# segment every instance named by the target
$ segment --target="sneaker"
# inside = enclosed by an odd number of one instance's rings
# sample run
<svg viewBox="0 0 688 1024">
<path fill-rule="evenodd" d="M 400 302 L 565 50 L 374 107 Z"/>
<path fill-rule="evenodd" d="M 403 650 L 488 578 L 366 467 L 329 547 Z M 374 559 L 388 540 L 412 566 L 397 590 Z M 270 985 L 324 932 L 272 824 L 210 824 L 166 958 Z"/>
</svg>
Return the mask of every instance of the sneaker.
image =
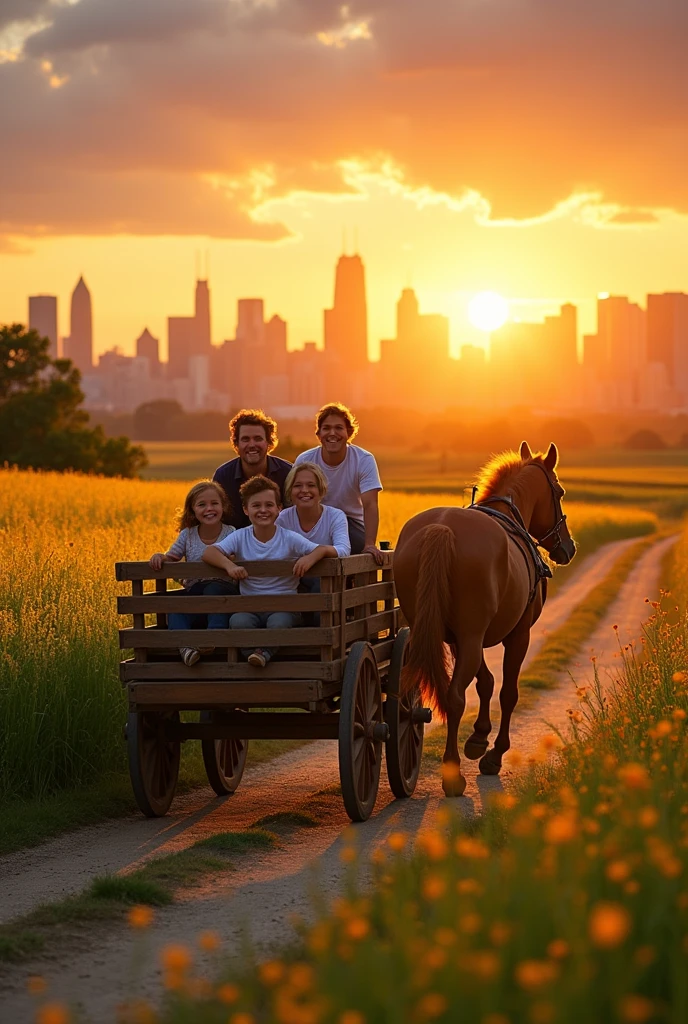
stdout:
<svg viewBox="0 0 688 1024">
<path fill-rule="evenodd" d="M 200 647 L 198 650 L 201 655 L 208 655 L 212 654 L 215 650 L 215 646 L 209 646 L 205 647 Z"/>
<path fill-rule="evenodd" d="M 200 660 L 200 651 L 194 648 L 186 647 L 180 649 L 180 653 L 183 663 L 187 666 L 192 666 Z"/>
<path fill-rule="evenodd" d="M 267 663 L 268 659 L 264 651 L 257 649 L 248 656 L 248 663 L 253 666 L 263 668 Z"/>
</svg>

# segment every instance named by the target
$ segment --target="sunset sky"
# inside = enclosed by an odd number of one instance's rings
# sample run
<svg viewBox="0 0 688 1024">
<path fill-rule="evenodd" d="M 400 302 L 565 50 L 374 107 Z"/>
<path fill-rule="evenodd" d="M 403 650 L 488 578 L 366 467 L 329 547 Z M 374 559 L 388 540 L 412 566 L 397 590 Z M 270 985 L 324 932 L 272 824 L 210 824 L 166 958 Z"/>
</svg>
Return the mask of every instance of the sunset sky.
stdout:
<svg viewBox="0 0 688 1024">
<path fill-rule="evenodd" d="M 324 0 L 0 0 L 0 138 L 0 321 L 25 320 L 28 293 L 58 293 L 62 334 L 68 333 L 68 295 L 82 272 L 93 294 L 96 350 L 119 344 L 127 352 L 145 325 L 164 341 L 166 315 L 191 313 L 196 250 L 209 251 L 214 341 L 233 336 L 237 297 L 263 295 L 269 312 L 288 319 L 290 346 L 322 338 L 322 309 L 331 303 L 334 265 L 345 233 L 349 252 L 357 241 L 367 269 L 371 350 L 394 330 L 394 305 L 402 286 L 416 287 L 423 311 L 450 314 L 453 345 L 483 339 L 466 321 L 466 303 L 477 290 L 494 289 L 510 299 L 513 318 L 534 319 L 568 299 L 580 305 L 583 330 L 594 328 L 594 298 L 599 291 L 627 294 L 641 302 L 648 291 L 688 290 L 688 4 L 681 0 L 355 0 L 346 6 Z"/>
</svg>

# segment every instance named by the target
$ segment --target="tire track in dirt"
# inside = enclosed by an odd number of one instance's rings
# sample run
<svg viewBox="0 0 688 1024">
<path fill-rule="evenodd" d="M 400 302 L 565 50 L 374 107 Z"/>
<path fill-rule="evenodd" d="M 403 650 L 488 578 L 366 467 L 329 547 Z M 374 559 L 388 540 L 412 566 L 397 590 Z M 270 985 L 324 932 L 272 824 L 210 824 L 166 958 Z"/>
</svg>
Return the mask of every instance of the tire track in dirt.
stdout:
<svg viewBox="0 0 688 1024">
<path fill-rule="evenodd" d="M 276 810 L 305 809 L 315 793 L 337 782 L 337 744 L 321 740 L 252 770 L 234 797 L 208 801 L 206 792 L 188 795 L 172 820 L 160 821 L 132 818 L 83 830 L 41 848 L 0 860 L 4 914 L 9 904 L 15 907 L 7 916 L 26 911 L 34 903 L 82 889 L 94 874 L 125 868 L 151 855 L 182 848 L 211 833 L 239 829 Z M 329 895 L 340 890 L 345 869 L 339 857 L 349 822 L 338 800 L 336 810 L 317 828 L 299 830 L 275 851 L 257 852 L 242 860 L 240 876 L 212 878 L 206 886 L 192 889 L 179 904 L 157 913 L 156 924 L 147 937 L 148 957 L 141 992 L 155 1001 L 162 993 L 156 953 L 166 942 L 188 940 L 207 927 L 218 929 L 231 953 L 245 929 L 261 948 L 286 943 L 293 937 L 293 914 L 307 915 L 316 886 Z M 133 966 L 141 951 L 133 936 L 117 927 L 112 936 L 100 936 L 97 948 L 68 957 L 58 950 L 38 968 L 49 978 L 51 996 L 73 1002 L 78 999 L 89 1019 L 99 1022 L 114 1021 L 117 1004 L 130 997 Z M 366 856 L 397 828 L 414 834 L 433 818 L 442 800 L 438 772 L 425 770 L 412 800 L 394 801 L 383 777 L 375 812 L 369 821 L 354 827 L 358 846 Z M 642 556 L 604 621 L 586 647 L 595 647 L 600 663 L 613 665 L 615 634 L 610 625 L 617 621 L 625 634 L 636 634 L 648 611 L 643 599 L 656 593 L 661 557 L 675 538 L 657 543 Z M 592 587 L 601 580 L 629 541 L 608 545 L 555 596 L 534 633 L 530 657 L 536 652 L 547 631 L 557 627 Z M 572 704 L 573 690 L 569 677 L 563 673 L 560 686 L 543 694 L 535 705 L 515 714 L 511 747 L 527 755 L 548 729 L 546 722 L 566 724 L 566 708 Z M 448 804 L 461 816 L 480 812 L 488 795 L 502 788 L 514 774 L 507 766 L 500 777 L 480 777 L 476 762 L 462 761 L 468 782 L 465 797 Z M 25 977 L 37 970 L 35 965 L 0 972 L 2 1020 L 32 1020 L 31 1002 L 22 990 Z M 80 848 L 83 852 L 78 882 L 73 885 L 72 872 L 64 871 L 66 859 L 74 870 Z M 591 667 L 587 658 L 577 666 L 582 673 Z M 37 883 L 41 896 L 30 888 Z"/>
</svg>

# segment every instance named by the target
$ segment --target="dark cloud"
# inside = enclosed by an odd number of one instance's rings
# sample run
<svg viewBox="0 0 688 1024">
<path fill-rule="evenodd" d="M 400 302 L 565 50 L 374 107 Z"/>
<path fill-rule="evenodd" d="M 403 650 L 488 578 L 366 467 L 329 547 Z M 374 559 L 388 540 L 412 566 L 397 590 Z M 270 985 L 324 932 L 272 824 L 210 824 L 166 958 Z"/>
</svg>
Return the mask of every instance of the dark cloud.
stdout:
<svg viewBox="0 0 688 1024">
<path fill-rule="evenodd" d="M 332 0 L 278 0 L 273 4 L 236 0 L 85 0 L 54 9 L 51 25 L 27 39 L 25 61 L 0 67 L 0 91 L 11 91 L 17 102 L 0 106 L 2 140 L 41 172 L 15 175 L 5 161 L 0 167 L 3 220 L 7 228 L 87 231 L 90 222 L 109 230 L 221 234 L 231 237 L 277 237 L 283 228 L 255 224 L 248 211 L 262 198 L 296 189 L 343 190 L 337 162 L 354 157 L 375 165 L 389 157 L 401 167 L 407 181 L 460 195 L 468 188 L 479 190 L 492 204 L 494 217 L 523 217 L 541 214 L 574 191 L 597 191 L 624 208 L 643 211 L 658 206 L 688 211 L 688 74 L 683 53 L 688 35 L 688 6 L 681 0 L 609 0 L 604 4 L 590 0 L 485 0 L 457 3 L 440 0 L 352 0 L 346 9 Z M 51 89 L 50 73 L 65 84 Z"/>
<path fill-rule="evenodd" d="M 31 21 L 50 7 L 50 0 L 0 0 L 0 29 L 6 28 L 6 26 L 18 21 Z"/>
</svg>

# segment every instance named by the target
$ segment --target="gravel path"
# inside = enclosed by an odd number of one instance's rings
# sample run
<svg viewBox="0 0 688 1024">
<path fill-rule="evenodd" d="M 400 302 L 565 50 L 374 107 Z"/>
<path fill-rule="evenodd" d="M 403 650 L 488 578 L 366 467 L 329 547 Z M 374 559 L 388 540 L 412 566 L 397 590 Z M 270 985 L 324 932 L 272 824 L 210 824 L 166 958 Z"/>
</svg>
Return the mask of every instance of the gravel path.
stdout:
<svg viewBox="0 0 688 1024">
<path fill-rule="evenodd" d="M 234 798 L 211 799 L 209 790 L 197 791 L 176 802 L 175 813 L 160 821 L 135 816 L 78 831 L 36 849 L 0 859 L 3 919 L 11 918 L 37 904 L 81 890 L 94 875 L 130 867 L 153 855 L 180 849 L 209 834 L 246 827 L 265 814 L 297 808 L 304 810 L 319 792 L 338 782 L 336 744 L 321 740 L 249 771 Z M 261 947 L 290 940 L 293 913 L 307 914 L 316 876 L 328 893 L 338 888 L 343 870 L 339 856 L 348 820 L 338 800 L 335 808 L 320 827 L 299 830 L 276 850 L 252 854 L 242 860 L 240 877 L 214 878 L 207 888 L 194 888 L 182 902 L 157 914 L 156 925 L 146 937 L 150 948 L 142 990 L 153 999 L 160 993 L 156 951 L 167 942 L 189 939 L 207 927 L 219 930 L 231 951 L 244 928 Z M 54 951 L 39 964 L 0 971 L 0 1020 L 32 1021 L 31 1001 L 23 992 L 25 977 L 38 969 L 49 979 L 51 997 L 75 1001 L 79 997 L 90 1020 L 104 1023 L 114 1020 L 116 1004 L 131 996 L 131 981 L 138 952 L 131 934 L 115 927 L 112 935 L 102 934 L 92 948 L 70 952 Z M 621 636 L 636 635 L 648 611 L 643 599 L 656 596 L 661 558 L 674 537 L 646 551 L 591 643 L 600 665 L 613 667 L 617 640 L 611 624 L 619 623 Z M 395 828 L 415 832 L 433 818 L 442 797 L 438 776 L 433 770 L 423 775 L 412 801 L 394 802 L 383 777 L 376 811 L 369 821 L 354 828 L 361 851 L 370 852 Z M 604 577 L 619 554 L 633 541 L 620 541 L 606 546 L 580 566 L 576 575 L 553 598 L 533 633 L 529 658 L 535 654 L 547 633 L 562 623 L 576 604 Z M 560 686 L 543 694 L 534 706 L 515 713 L 511 747 L 526 755 L 535 749 L 549 722 L 563 728 L 573 692 L 570 677 L 563 675 Z M 479 812 L 488 793 L 500 789 L 512 774 L 507 764 L 500 778 L 479 776 L 476 762 L 463 762 L 468 784 L 464 798 L 450 802 L 457 814 L 470 815 Z M 576 668 L 584 675 L 590 670 L 589 655 Z"/>
</svg>

